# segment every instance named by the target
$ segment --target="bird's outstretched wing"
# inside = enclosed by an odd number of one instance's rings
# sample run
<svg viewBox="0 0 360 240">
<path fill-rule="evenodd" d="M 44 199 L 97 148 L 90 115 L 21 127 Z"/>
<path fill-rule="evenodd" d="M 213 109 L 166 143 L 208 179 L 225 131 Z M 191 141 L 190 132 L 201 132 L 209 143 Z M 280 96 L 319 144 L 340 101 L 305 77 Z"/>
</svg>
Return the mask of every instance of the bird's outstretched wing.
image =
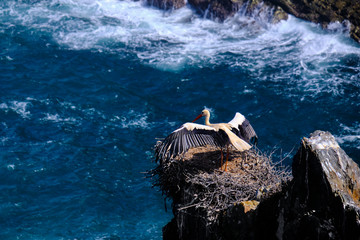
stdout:
<svg viewBox="0 0 360 240">
<path fill-rule="evenodd" d="M 168 136 L 160 144 L 156 145 L 155 150 L 155 154 L 156 160 L 160 160 L 160 162 L 173 158 L 180 154 L 184 153 L 190 149 L 190 148 L 204 146 L 208 145 L 221 147 L 225 145 L 228 141 L 228 137 L 223 130 L 217 130 L 214 128 L 209 126 L 193 123 L 185 123 L 179 128 L 174 131 Z"/>
<path fill-rule="evenodd" d="M 258 139 L 257 135 L 255 131 L 248 120 L 241 114 L 237 112 L 235 115 L 235 116 L 228 124 L 232 127 L 231 131 L 235 133 L 238 136 L 247 142 L 256 145 L 258 140 Z"/>
</svg>

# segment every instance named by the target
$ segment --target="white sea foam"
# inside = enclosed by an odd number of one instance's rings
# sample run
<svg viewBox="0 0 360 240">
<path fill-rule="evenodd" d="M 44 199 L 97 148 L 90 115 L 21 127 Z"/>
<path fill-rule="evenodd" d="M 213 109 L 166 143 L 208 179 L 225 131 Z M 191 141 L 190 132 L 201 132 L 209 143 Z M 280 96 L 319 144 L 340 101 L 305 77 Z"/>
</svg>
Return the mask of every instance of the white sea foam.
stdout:
<svg viewBox="0 0 360 240">
<path fill-rule="evenodd" d="M 148 119 L 148 116 L 145 114 L 141 114 L 136 112 L 132 110 L 131 110 L 124 116 L 120 116 L 122 117 L 116 116 L 115 117 L 116 121 L 120 121 L 120 124 L 122 128 L 135 128 L 148 129 L 150 128 L 150 124 L 147 119 Z M 114 121 L 114 118 L 111 120 Z"/>
<path fill-rule="evenodd" d="M 7 137 L 0 137 L 0 141 L 1 145 L 5 145 L 5 143 L 10 139 Z"/>
<path fill-rule="evenodd" d="M 59 116 L 59 114 L 51 114 L 47 113 L 45 114 L 46 116 L 42 119 L 46 121 L 59 122 L 64 122 L 75 123 L 77 120 L 76 119 L 71 117 L 67 118 L 62 118 L 64 117 Z"/>
<path fill-rule="evenodd" d="M 340 137 L 337 138 L 340 143 L 349 142 L 355 142 L 360 141 L 360 135 L 348 135 Z M 357 147 L 360 149 L 360 146 Z"/>
<path fill-rule="evenodd" d="M 328 71 L 340 65 L 338 59 L 349 54 L 360 56 L 360 49 L 348 36 L 348 28 L 347 24 L 333 23 L 329 25 L 329 30 L 322 30 L 319 25 L 302 21 L 290 16 L 288 20 L 273 25 L 268 23 L 270 10 L 249 16 L 244 14 L 244 9 L 234 16 L 221 23 L 205 19 L 196 15 L 192 9 L 185 7 L 171 12 L 167 12 L 146 6 L 142 1 L 94 0 L 50 0 L 29 4 L 12 1 L 8 4 L 8 14 L 22 24 L 32 28 L 48 31 L 59 45 L 77 50 L 84 49 L 111 53 L 121 57 L 127 56 L 123 52 L 131 52 L 143 63 L 162 70 L 179 71 L 188 66 L 195 65 L 201 67 L 211 65 L 224 64 L 236 68 L 247 68 L 256 79 L 270 81 L 291 81 L 297 86 L 311 93 L 331 92 L 335 94 L 343 94 L 343 90 L 338 86 L 345 82 L 353 82 L 358 77 L 339 78 L 337 71 Z M 268 67 L 276 69 L 283 69 L 279 73 L 270 75 L 267 71 Z M 355 71 L 359 71 L 359 67 L 355 65 Z M 232 57 L 225 57 L 230 53 Z"/>
<path fill-rule="evenodd" d="M 187 7 L 177 10 L 169 14 L 163 11 L 144 6 L 142 2 L 109 0 L 105 1 L 75 0 L 60 1 L 52 0 L 51 2 L 43 1 L 30 5 L 10 4 L 11 14 L 19 20 L 22 24 L 41 29 L 46 29 L 51 32 L 54 38 L 58 43 L 74 49 L 90 49 L 113 52 L 122 51 L 124 46 L 134 49 L 140 59 L 153 66 L 165 69 L 178 69 L 187 64 L 206 62 L 210 61 L 217 62 L 213 58 L 217 54 L 237 50 L 241 39 L 247 36 L 246 25 L 251 25 L 255 32 L 261 31 L 260 25 L 254 27 L 254 20 L 238 15 L 222 24 L 195 16 L 194 11 Z M 117 49 L 113 46 L 120 43 L 124 45 Z"/>
<path fill-rule="evenodd" d="M 133 110 L 131 110 L 119 116 L 117 115 L 109 119 L 110 122 L 107 124 L 110 126 L 113 126 L 122 128 L 126 129 L 128 128 L 132 129 L 136 128 L 145 129 L 150 129 L 153 123 L 149 122 L 148 120 L 148 116 L 145 114 L 137 112 Z M 108 126 L 104 126 L 104 128 L 107 128 Z"/>
<path fill-rule="evenodd" d="M 9 109 L 8 105 L 5 103 L 1 103 L 0 105 L 0 109 L 6 110 Z"/>
<path fill-rule="evenodd" d="M 29 102 L 26 102 L 12 101 L 10 105 L 10 108 L 16 112 L 24 118 L 29 118 L 30 116 L 30 111 L 27 111 L 27 109 L 30 104 Z"/>
<path fill-rule="evenodd" d="M 23 118 L 30 118 L 31 114 L 29 113 L 31 112 L 27 110 L 30 104 L 29 102 L 19 101 L 12 101 L 8 103 L 1 103 L 0 105 L 0 109 L 2 109 L 6 111 L 7 112 L 11 110 L 15 112 L 21 116 Z"/>
<path fill-rule="evenodd" d="M 350 144 L 358 149 L 360 149 L 360 124 L 359 122 L 355 122 L 353 125 L 349 126 L 348 126 L 344 124 L 340 124 L 340 126 L 342 130 L 342 134 L 337 136 L 336 135 L 336 140 L 341 144 Z"/>
<path fill-rule="evenodd" d="M 15 168 L 15 164 L 8 164 L 7 167 L 8 170 L 14 170 Z"/>
</svg>

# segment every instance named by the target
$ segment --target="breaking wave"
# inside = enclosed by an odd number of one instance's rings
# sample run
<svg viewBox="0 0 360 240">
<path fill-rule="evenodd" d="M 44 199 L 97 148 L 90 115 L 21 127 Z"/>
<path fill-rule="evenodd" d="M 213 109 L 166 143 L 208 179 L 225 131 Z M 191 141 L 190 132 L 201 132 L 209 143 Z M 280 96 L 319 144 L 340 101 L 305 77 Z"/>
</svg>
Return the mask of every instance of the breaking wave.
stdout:
<svg viewBox="0 0 360 240">
<path fill-rule="evenodd" d="M 166 12 L 149 7 L 142 2 L 110 0 L 106 1 L 79 0 L 52 1 L 36 1 L 20 3 L 13 1 L 3 3 L 2 16 L 12 20 L 7 25 L 19 24 L 49 34 L 56 43 L 65 48 L 77 50 L 87 50 L 110 53 L 122 58 L 133 54 L 144 64 L 166 71 L 179 71 L 190 66 L 204 67 L 225 65 L 233 69 L 246 68 L 252 76 L 262 81 L 280 82 L 289 81 L 289 90 L 300 89 L 310 94 L 327 92 L 337 95 L 342 94 L 347 90 L 341 86 L 349 84 L 359 86 L 360 67 L 359 63 L 360 49 L 348 36 L 346 27 L 336 23 L 330 24 L 329 30 L 322 30 L 319 25 L 305 22 L 292 17 L 275 25 L 268 24 L 268 16 L 250 17 L 241 12 L 221 23 L 198 17 L 191 8 L 186 7 L 170 12 Z M 339 75 L 338 68 L 345 69 Z M 10 55 L 6 59 L 13 59 Z"/>
</svg>

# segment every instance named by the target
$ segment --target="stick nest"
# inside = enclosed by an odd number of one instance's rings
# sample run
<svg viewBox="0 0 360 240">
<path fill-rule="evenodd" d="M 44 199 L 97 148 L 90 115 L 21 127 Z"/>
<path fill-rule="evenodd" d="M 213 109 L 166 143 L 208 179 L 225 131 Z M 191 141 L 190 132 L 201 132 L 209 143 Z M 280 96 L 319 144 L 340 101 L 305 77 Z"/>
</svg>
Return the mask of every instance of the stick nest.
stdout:
<svg viewBox="0 0 360 240">
<path fill-rule="evenodd" d="M 175 158 L 162 161 L 155 169 L 148 173 L 153 179 L 153 185 L 160 188 L 165 197 L 173 199 L 173 207 L 175 215 L 184 214 L 193 214 L 194 211 L 201 212 L 207 225 L 215 222 L 221 212 L 230 206 L 244 201 L 255 200 L 260 200 L 268 197 L 274 193 L 281 191 L 284 184 L 290 180 L 291 176 L 290 171 L 285 168 L 280 168 L 272 163 L 271 159 L 254 148 L 244 152 L 239 152 L 233 149 L 229 150 L 229 159 L 227 167 L 227 172 L 223 171 L 226 157 L 226 152 L 224 152 L 224 159 L 223 166 L 221 166 L 221 151 L 217 148 L 207 146 L 198 148 L 191 149 L 184 154 Z"/>
</svg>

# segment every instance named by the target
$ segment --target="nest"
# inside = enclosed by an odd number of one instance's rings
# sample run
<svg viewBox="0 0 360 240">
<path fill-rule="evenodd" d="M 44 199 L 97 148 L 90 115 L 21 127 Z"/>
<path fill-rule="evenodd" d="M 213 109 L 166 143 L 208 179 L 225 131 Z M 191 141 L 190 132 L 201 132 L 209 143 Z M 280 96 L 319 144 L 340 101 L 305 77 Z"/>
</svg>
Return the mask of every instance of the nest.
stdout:
<svg viewBox="0 0 360 240">
<path fill-rule="evenodd" d="M 221 151 L 217 148 L 207 146 L 198 148 L 191 149 L 186 153 L 173 159 L 167 159 L 149 173 L 154 180 L 153 185 L 160 188 L 165 197 L 173 199 L 173 207 L 175 215 L 188 214 L 193 214 L 194 211 L 201 212 L 204 219 L 207 225 L 215 222 L 218 218 L 219 214 L 230 206 L 244 201 L 255 200 L 260 200 L 280 191 L 284 184 L 290 180 L 291 175 L 287 168 L 280 168 L 272 163 L 271 159 L 257 149 L 254 148 L 244 152 L 240 152 L 233 149 L 229 150 L 229 160 L 227 166 L 227 172 L 223 171 L 225 163 L 226 153 L 224 152 L 224 160 L 221 164 Z"/>
</svg>

